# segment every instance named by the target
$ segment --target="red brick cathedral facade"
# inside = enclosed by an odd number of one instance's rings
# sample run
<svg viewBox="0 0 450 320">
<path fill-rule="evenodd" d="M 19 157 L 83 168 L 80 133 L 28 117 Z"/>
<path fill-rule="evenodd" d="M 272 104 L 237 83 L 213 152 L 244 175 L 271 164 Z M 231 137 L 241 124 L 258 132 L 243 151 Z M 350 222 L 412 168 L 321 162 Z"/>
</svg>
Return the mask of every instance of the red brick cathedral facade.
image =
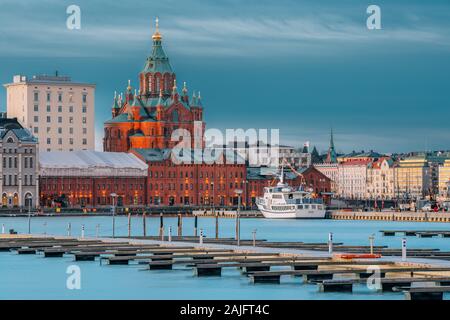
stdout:
<svg viewBox="0 0 450 320">
<path fill-rule="evenodd" d="M 125 95 L 115 95 L 112 110 L 112 118 L 104 123 L 104 151 L 113 152 L 127 152 L 132 149 L 141 148 L 153 148 L 158 149 L 171 148 L 179 142 L 171 140 L 172 132 L 177 129 L 187 129 L 190 133 L 192 147 L 202 147 L 201 138 L 197 140 L 201 145 L 194 146 L 194 134 L 201 137 L 204 131 L 203 110 L 200 94 L 196 95 L 195 91 L 190 98 L 185 82 L 180 94 L 177 87 L 176 78 L 168 58 L 162 47 L 162 37 L 156 24 L 156 31 L 153 35 L 153 46 L 151 54 L 147 59 L 143 69 L 139 74 L 139 90 L 133 89 L 129 81 Z M 198 129 L 194 132 L 194 123 Z"/>
</svg>

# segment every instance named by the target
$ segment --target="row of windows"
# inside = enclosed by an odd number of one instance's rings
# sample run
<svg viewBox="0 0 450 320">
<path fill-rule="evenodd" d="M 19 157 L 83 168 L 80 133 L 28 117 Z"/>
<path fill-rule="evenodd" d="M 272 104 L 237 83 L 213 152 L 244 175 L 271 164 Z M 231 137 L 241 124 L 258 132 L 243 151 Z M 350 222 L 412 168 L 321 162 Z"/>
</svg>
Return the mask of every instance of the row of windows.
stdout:
<svg viewBox="0 0 450 320">
<path fill-rule="evenodd" d="M 149 190 L 164 190 L 164 184 L 158 184 L 154 183 L 156 184 L 149 184 Z M 181 191 L 186 190 L 193 190 L 194 188 L 193 184 L 180 184 L 179 186 L 179 190 Z M 214 190 L 214 185 L 212 184 L 199 184 L 199 190 Z M 237 188 L 243 188 L 244 185 L 242 181 L 239 185 L 239 183 L 229 183 L 229 187 L 230 189 Z M 175 183 L 170 183 L 166 185 L 167 189 L 168 190 L 176 190 Z M 217 190 L 220 191 L 225 191 L 226 189 L 226 185 L 224 184 L 218 184 L 217 186 Z"/>
<path fill-rule="evenodd" d="M 39 112 L 39 105 L 35 104 L 34 107 L 34 112 Z M 87 111 L 87 106 L 82 105 L 82 113 L 86 113 Z M 74 111 L 74 107 L 72 106 L 70 106 L 68 107 L 69 113 L 73 113 Z M 61 113 L 63 112 L 63 107 L 59 105 L 57 108 L 58 112 Z M 49 105 L 46 106 L 46 111 L 49 112 L 51 112 L 51 106 Z"/>
<path fill-rule="evenodd" d="M 74 140 L 73 138 L 69 138 L 68 140 L 70 145 L 73 145 L 74 144 Z M 58 140 L 57 140 L 59 145 L 62 145 L 63 144 L 63 140 L 62 138 L 58 138 Z M 82 139 L 82 144 L 85 145 L 87 145 L 87 139 L 85 138 Z M 49 146 L 51 143 L 51 138 L 47 138 L 47 141 L 46 141 Z"/>
<path fill-rule="evenodd" d="M 164 178 L 164 173 L 162 170 L 161 172 L 155 171 L 149 171 L 149 177 L 152 178 L 152 177 L 157 178 Z M 187 172 L 182 172 L 182 170 L 179 174 L 180 179 L 181 178 L 194 178 L 194 173 L 193 171 Z M 213 171 L 212 173 L 200 171 L 199 176 L 199 178 L 209 178 L 214 179 L 214 175 Z M 239 178 L 243 179 L 244 175 L 242 171 L 240 172 L 234 172 L 236 173 L 231 172 L 229 173 L 229 177 L 230 179 L 235 178 Z M 173 171 L 169 171 L 168 174 L 168 178 L 175 178 L 177 174 Z M 225 178 L 225 172 L 220 173 L 217 175 L 219 179 L 220 177 Z"/>
<path fill-rule="evenodd" d="M 62 127 L 58 127 L 57 130 L 58 134 L 62 134 L 63 133 L 63 129 Z M 69 127 L 69 134 L 74 134 L 74 129 L 73 127 Z M 39 127 L 34 127 L 34 133 L 39 133 Z M 87 128 L 82 128 L 82 132 L 83 134 L 87 134 Z M 51 133 L 51 127 L 47 127 L 46 130 L 47 133 Z"/>
<path fill-rule="evenodd" d="M 35 115 L 33 118 L 33 119 L 35 123 L 39 123 L 39 116 Z M 62 116 L 58 116 L 57 118 L 57 122 L 59 123 L 63 123 L 63 118 Z M 51 123 L 51 116 L 46 116 L 46 121 L 47 123 Z M 85 124 L 87 123 L 87 117 L 82 117 L 82 123 Z M 68 121 L 70 122 L 68 123 L 74 123 L 74 121 L 73 117 L 69 117 Z"/>
<path fill-rule="evenodd" d="M 4 148 L 3 151 L 4 154 L 13 154 L 11 153 L 17 154 L 17 148 L 12 149 L 8 149 Z M 25 148 L 24 151 L 25 154 L 33 154 L 34 152 L 33 153 L 33 148 Z M 9 143 L 13 143 L 9 140 L 12 138 L 9 138 L 7 142 Z"/>
<path fill-rule="evenodd" d="M 86 184 L 62 184 L 61 186 L 60 184 L 61 191 L 69 190 L 80 191 L 89 191 L 90 189 L 90 185 Z M 45 183 L 41 184 L 41 190 L 57 190 L 58 185 L 54 183 L 52 184 L 48 183 Z M 127 190 L 143 190 L 145 185 L 141 184 L 130 184 L 128 185 L 129 189 Z M 101 184 L 103 185 L 98 184 L 97 186 L 97 190 L 111 190 L 112 185 L 110 184 Z M 115 189 L 113 190 L 120 191 L 119 186 L 120 185 L 116 184 L 114 185 Z M 121 190 L 126 190 L 126 184 L 121 184 Z"/>
<path fill-rule="evenodd" d="M 58 102 L 62 102 L 63 100 L 63 93 L 58 93 L 57 96 L 57 100 Z M 34 101 L 39 101 L 39 91 L 35 91 L 34 94 Z M 51 101 L 51 96 L 52 98 L 51 92 L 47 92 L 46 95 L 46 101 L 49 102 Z M 87 93 L 82 93 L 82 99 L 83 103 L 86 103 L 87 101 Z M 69 93 L 69 102 L 73 102 L 73 93 Z"/>
<path fill-rule="evenodd" d="M 17 186 L 18 184 L 18 175 L 3 175 L 3 186 Z M 24 175 L 23 184 L 25 186 L 33 186 L 33 175 Z"/>
<path fill-rule="evenodd" d="M 3 168 L 18 168 L 18 158 L 16 157 L 3 157 Z M 24 168 L 33 168 L 33 162 L 34 164 L 33 157 L 24 157 L 23 160 L 24 160 L 23 163 Z"/>
</svg>

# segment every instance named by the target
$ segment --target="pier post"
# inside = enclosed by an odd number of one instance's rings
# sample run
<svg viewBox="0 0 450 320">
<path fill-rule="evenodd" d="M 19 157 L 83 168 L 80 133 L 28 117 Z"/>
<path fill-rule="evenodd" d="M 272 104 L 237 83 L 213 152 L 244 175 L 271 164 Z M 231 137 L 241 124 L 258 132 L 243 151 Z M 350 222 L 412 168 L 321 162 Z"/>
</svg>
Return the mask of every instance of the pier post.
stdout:
<svg viewBox="0 0 450 320">
<path fill-rule="evenodd" d="M 168 241 L 171 242 L 172 240 L 172 228 L 170 225 L 168 231 L 169 232 L 168 237 Z"/>
<path fill-rule="evenodd" d="M 182 235 L 182 216 L 179 212 L 178 217 L 178 227 L 177 234 L 180 238 Z"/>
<path fill-rule="evenodd" d="M 46 227 L 47 227 L 47 223 L 45 222 L 43 223 L 44 229 L 44 233 L 42 234 L 46 235 L 47 234 L 46 230 L 47 232 Z"/>
<path fill-rule="evenodd" d="M 252 233 L 253 239 L 253 247 L 256 247 L 256 235 L 257 229 L 254 229 Z"/>
<path fill-rule="evenodd" d="M 198 216 L 195 216 L 194 219 L 194 236 L 197 237 L 198 220 Z"/>
<path fill-rule="evenodd" d="M 70 238 L 71 234 L 71 224 L 70 221 L 67 225 L 67 236 L 69 236 Z"/>
<path fill-rule="evenodd" d="M 100 226 L 98 223 L 96 226 L 96 236 L 98 239 L 99 235 L 99 230 Z"/>
<path fill-rule="evenodd" d="M 143 236 L 146 237 L 146 213 L 144 210 L 143 215 Z"/>
<path fill-rule="evenodd" d="M 164 238 L 164 226 L 163 215 L 164 214 L 160 213 L 160 229 L 159 233 L 162 240 L 163 242 Z"/>
<path fill-rule="evenodd" d="M 85 235 L 85 228 L 84 224 L 82 224 L 81 229 L 81 238 L 84 239 Z"/>
<path fill-rule="evenodd" d="M 218 212 L 215 212 L 215 238 L 218 239 L 219 239 L 219 219 Z"/>
<path fill-rule="evenodd" d="M 5 224 L 2 224 L 2 232 L 1 230 L 2 234 L 5 234 Z"/>
<path fill-rule="evenodd" d="M 328 244 L 329 254 L 333 254 L 333 234 L 331 231 L 329 234 Z"/>
<path fill-rule="evenodd" d="M 402 238 L 402 261 L 406 261 L 407 257 L 407 249 L 406 238 Z"/>
<path fill-rule="evenodd" d="M 128 212 L 128 236 L 130 239 L 131 235 L 131 212 Z"/>
<path fill-rule="evenodd" d="M 201 244 L 202 246 L 203 242 L 203 229 L 200 229 L 200 231 L 199 244 Z"/>
<path fill-rule="evenodd" d="M 374 241 L 374 237 L 373 233 L 370 237 L 369 235 L 370 250 L 370 254 L 373 254 Z"/>
</svg>

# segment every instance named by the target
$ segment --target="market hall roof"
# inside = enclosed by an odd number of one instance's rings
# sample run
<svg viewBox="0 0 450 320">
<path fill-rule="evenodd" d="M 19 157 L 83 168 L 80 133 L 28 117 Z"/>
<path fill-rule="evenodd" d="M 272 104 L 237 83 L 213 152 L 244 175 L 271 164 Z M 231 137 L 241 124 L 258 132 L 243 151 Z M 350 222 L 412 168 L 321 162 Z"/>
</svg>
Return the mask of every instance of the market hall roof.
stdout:
<svg viewBox="0 0 450 320">
<path fill-rule="evenodd" d="M 43 152 L 39 152 L 39 159 L 41 175 L 46 176 L 63 175 L 98 176 L 146 176 L 147 172 L 148 166 L 136 156 L 130 153 L 114 152 L 102 152 L 86 150 L 80 151 L 65 151 Z"/>
</svg>

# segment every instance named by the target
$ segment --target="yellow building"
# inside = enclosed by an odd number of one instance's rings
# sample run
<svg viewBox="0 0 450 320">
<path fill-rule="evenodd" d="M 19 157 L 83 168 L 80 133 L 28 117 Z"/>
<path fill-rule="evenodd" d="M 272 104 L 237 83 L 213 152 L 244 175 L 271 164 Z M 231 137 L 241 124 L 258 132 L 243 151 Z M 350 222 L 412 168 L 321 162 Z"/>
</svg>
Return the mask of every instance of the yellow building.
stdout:
<svg viewBox="0 0 450 320">
<path fill-rule="evenodd" d="M 446 199 L 450 198 L 449 190 L 450 182 L 450 159 L 446 159 L 443 165 L 439 166 L 438 173 L 439 178 L 438 179 L 438 186 L 439 196 Z"/>
<path fill-rule="evenodd" d="M 431 182 L 430 168 L 426 157 L 411 157 L 399 161 L 394 170 L 395 192 L 396 196 L 400 198 L 422 198 L 427 196 L 430 194 Z"/>
</svg>

